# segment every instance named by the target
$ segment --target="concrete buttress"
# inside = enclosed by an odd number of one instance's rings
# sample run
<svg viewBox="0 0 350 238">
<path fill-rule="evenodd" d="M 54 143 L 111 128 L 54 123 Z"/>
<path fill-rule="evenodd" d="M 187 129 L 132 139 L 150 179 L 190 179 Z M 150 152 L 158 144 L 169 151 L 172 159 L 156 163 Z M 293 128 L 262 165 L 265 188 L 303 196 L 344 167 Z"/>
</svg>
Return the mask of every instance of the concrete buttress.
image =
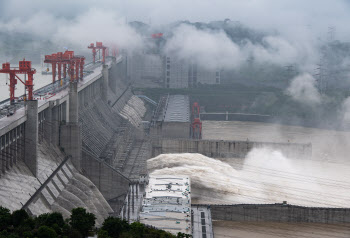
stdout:
<svg viewBox="0 0 350 238">
<path fill-rule="evenodd" d="M 56 107 L 55 105 L 52 109 L 52 111 L 51 118 L 52 116 L 51 133 L 51 141 L 53 145 L 59 146 L 59 100 L 56 100 Z"/>
<path fill-rule="evenodd" d="M 78 103 L 78 87 L 77 82 L 70 82 L 69 95 L 69 123 L 78 123 L 79 106 Z"/>
<path fill-rule="evenodd" d="M 27 118 L 25 126 L 25 153 L 24 160 L 26 164 L 35 177 L 37 176 L 37 155 L 38 133 L 38 101 L 36 100 L 30 100 L 26 102 L 27 106 L 26 110 L 27 116 Z"/>
<path fill-rule="evenodd" d="M 69 120 L 67 124 L 61 126 L 60 145 L 64 150 L 66 154 L 72 156 L 72 161 L 75 167 L 79 171 L 81 171 L 82 145 L 82 141 L 81 128 L 78 122 L 78 99 L 77 82 L 70 82 L 69 101 Z"/>
<path fill-rule="evenodd" d="M 108 89 L 109 85 L 108 84 L 109 76 L 109 72 L 108 65 L 103 65 L 102 73 L 103 77 L 102 94 L 102 100 L 107 103 L 108 99 Z"/>
<path fill-rule="evenodd" d="M 54 101 L 50 101 L 49 104 L 49 106 L 47 110 L 45 115 L 44 128 L 44 137 L 48 143 L 51 143 L 52 141 L 52 130 L 53 122 L 52 118 L 54 103 Z"/>
</svg>

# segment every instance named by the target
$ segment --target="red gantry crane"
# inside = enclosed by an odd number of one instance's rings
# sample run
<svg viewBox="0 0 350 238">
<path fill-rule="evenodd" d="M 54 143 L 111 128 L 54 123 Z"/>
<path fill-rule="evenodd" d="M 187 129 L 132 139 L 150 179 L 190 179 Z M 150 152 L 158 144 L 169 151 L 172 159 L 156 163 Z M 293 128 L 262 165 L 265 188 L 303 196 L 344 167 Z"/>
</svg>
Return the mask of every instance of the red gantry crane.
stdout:
<svg viewBox="0 0 350 238">
<path fill-rule="evenodd" d="M 19 68 L 11 67 L 9 62 L 3 63 L 2 65 L 2 69 L 0 69 L 0 73 L 8 73 L 10 76 L 10 100 L 11 104 L 13 104 L 15 99 L 15 92 L 17 81 L 17 79 L 24 84 L 26 89 L 28 93 L 28 97 L 27 95 L 28 100 L 33 100 L 33 85 L 34 87 L 33 80 L 34 80 L 33 76 L 36 72 L 36 70 L 32 68 L 31 67 L 31 61 L 25 61 L 25 59 L 22 60 L 24 61 L 19 61 Z M 23 80 L 19 78 L 18 74 L 23 74 L 28 75 L 28 77 L 24 82 Z"/>
<path fill-rule="evenodd" d="M 45 63 L 51 63 L 52 65 L 52 71 L 53 83 L 55 82 L 56 74 L 56 66 L 57 64 L 58 72 L 58 80 L 61 81 L 62 79 L 61 74 L 62 76 L 62 65 L 63 67 L 63 78 L 66 78 L 67 74 L 67 64 L 68 66 L 69 74 L 71 81 L 75 79 L 83 79 L 83 71 L 85 60 L 86 59 L 82 56 L 76 56 L 74 55 L 74 51 L 68 51 L 68 50 L 64 52 L 65 53 L 60 52 L 49 55 L 45 55 Z"/>
<path fill-rule="evenodd" d="M 93 58 L 93 62 L 95 65 L 96 58 L 96 54 L 102 50 L 102 60 L 103 64 L 105 63 L 106 51 L 107 47 L 102 44 L 102 42 L 96 42 L 96 46 L 95 47 L 94 43 L 92 43 L 87 47 L 90 49 L 92 49 Z"/>
<path fill-rule="evenodd" d="M 155 39 L 158 38 L 162 38 L 163 37 L 163 33 L 155 33 L 150 36 Z"/>
</svg>

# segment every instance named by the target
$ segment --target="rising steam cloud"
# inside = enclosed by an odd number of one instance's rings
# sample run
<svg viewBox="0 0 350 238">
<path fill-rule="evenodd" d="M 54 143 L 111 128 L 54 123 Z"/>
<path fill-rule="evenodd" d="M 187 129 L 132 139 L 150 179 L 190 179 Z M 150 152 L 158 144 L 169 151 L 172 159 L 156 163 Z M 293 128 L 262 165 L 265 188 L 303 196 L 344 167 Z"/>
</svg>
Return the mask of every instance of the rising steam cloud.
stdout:
<svg viewBox="0 0 350 238">
<path fill-rule="evenodd" d="M 245 59 L 243 54 L 242 56 L 239 46 L 230 40 L 226 34 L 222 31 L 199 30 L 192 26 L 183 24 L 173 30 L 173 36 L 168 41 L 165 47 L 165 52 L 180 59 L 187 60 L 191 60 L 199 64 L 204 68 L 214 69 L 219 68 L 237 68 Z"/>
<path fill-rule="evenodd" d="M 312 166 L 308 166 L 308 161 L 294 161 L 286 158 L 281 152 L 266 148 L 254 149 L 249 153 L 244 161 L 234 160 L 242 169 L 236 170 L 228 164 L 199 154 L 166 154 L 160 155 L 147 161 L 147 167 L 151 175 L 188 175 L 191 179 L 192 197 L 196 203 L 218 203 L 222 204 L 243 203 L 273 203 L 287 201 L 293 204 L 311 206 L 323 206 L 346 207 L 349 200 L 349 188 L 345 181 L 340 181 L 330 180 L 326 177 L 322 178 L 325 174 L 323 164 L 318 164 L 312 161 Z M 326 174 L 331 176 L 336 172 L 332 170 L 328 170 Z"/>
<path fill-rule="evenodd" d="M 237 69 L 249 59 L 251 59 L 260 64 L 273 64 L 283 67 L 288 64 L 296 64 L 299 69 L 306 70 L 310 69 L 317 61 L 317 45 L 313 45 L 313 42 L 304 38 L 300 41 L 292 38 L 288 40 L 279 35 L 275 35 L 265 36 L 262 40 L 261 44 L 257 43 L 252 43 L 248 38 L 242 39 L 240 44 L 234 43 L 223 30 L 199 29 L 194 26 L 185 24 L 181 24 L 171 32 L 172 36 L 167 42 L 165 48 L 165 53 L 176 57 L 183 60 L 194 61 L 202 67 L 208 69 Z"/>
<path fill-rule="evenodd" d="M 296 101 L 310 105 L 320 104 L 321 100 L 321 96 L 316 87 L 316 79 L 309 74 L 305 73 L 294 78 L 291 83 L 289 87 L 287 89 L 287 94 L 288 94 Z"/>
<path fill-rule="evenodd" d="M 105 10 L 104 11 L 97 9 L 90 9 L 89 11 L 79 16 L 73 21 L 68 24 L 58 27 L 54 39 L 63 40 L 74 43 L 77 45 L 87 45 L 92 42 L 99 41 L 103 41 L 106 45 L 115 44 L 119 48 L 131 50 L 141 50 L 143 46 L 143 39 L 137 32 L 126 24 L 124 18 L 111 11 Z"/>
</svg>

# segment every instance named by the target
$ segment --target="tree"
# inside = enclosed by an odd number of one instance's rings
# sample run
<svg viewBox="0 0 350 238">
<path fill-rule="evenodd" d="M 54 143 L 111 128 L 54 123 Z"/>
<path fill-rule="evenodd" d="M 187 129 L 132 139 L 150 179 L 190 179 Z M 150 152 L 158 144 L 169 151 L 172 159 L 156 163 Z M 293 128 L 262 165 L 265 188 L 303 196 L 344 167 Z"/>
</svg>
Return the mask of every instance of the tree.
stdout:
<svg viewBox="0 0 350 238">
<path fill-rule="evenodd" d="M 82 238 L 82 236 L 80 232 L 77 230 L 73 229 L 69 232 L 68 237 L 71 238 Z"/>
<path fill-rule="evenodd" d="M 42 226 L 38 229 L 37 236 L 39 238 L 56 238 L 57 236 L 56 232 L 51 228 L 47 226 Z"/>
<path fill-rule="evenodd" d="M 72 228 L 77 230 L 85 237 L 86 237 L 89 231 L 94 227 L 96 218 L 94 214 L 86 212 L 86 209 L 82 208 L 79 207 L 79 208 L 72 209 L 72 213 L 70 219 L 70 224 Z"/>
<path fill-rule="evenodd" d="M 139 222 L 135 222 L 130 225 L 131 234 L 132 232 L 133 236 L 133 237 L 137 238 L 141 238 L 144 233 L 145 227 L 145 225 Z"/>
<path fill-rule="evenodd" d="M 109 237 L 108 232 L 102 229 L 101 228 L 98 232 L 98 238 L 110 238 L 110 235 Z"/>
<path fill-rule="evenodd" d="M 22 210 L 17 210 L 12 213 L 12 221 L 14 226 L 16 227 L 24 223 L 25 220 L 29 218 L 29 216 L 25 210 L 21 209 Z"/>
<path fill-rule="evenodd" d="M 50 213 L 47 219 L 47 225 L 50 226 L 54 226 L 52 225 L 56 224 L 61 227 L 65 224 L 62 214 L 61 214 L 57 212 L 52 212 L 54 213 Z"/>
<path fill-rule="evenodd" d="M 15 234 L 12 234 L 8 232 L 5 230 L 1 232 L 0 233 L 0 238 L 19 238 L 19 236 Z"/>
<path fill-rule="evenodd" d="M 45 213 L 40 215 L 35 219 L 36 227 L 45 226 L 47 226 L 53 228 L 56 232 L 56 233 L 61 230 L 61 226 L 62 228 L 65 224 L 62 214 L 55 212 L 51 213 Z M 59 229 L 57 231 L 57 225 Z"/>
<path fill-rule="evenodd" d="M 11 215 L 10 210 L 1 206 L 0 207 L 0 231 L 7 229 L 7 227 L 11 225 L 12 221 L 12 219 Z"/>
<path fill-rule="evenodd" d="M 109 217 L 103 222 L 101 229 L 107 231 L 109 236 L 113 237 L 114 238 L 118 238 L 121 233 L 129 230 L 129 224 L 124 220 L 119 219 L 121 218 Z"/>
<path fill-rule="evenodd" d="M 14 226 L 14 232 L 18 234 L 19 236 L 24 237 L 31 237 L 27 234 L 31 234 L 33 229 L 35 228 L 35 222 L 33 218 L 29 217 L 20 222 L 15 228 Z M 26 234 L 28 235 L 23 235 Z"/>
</svg>

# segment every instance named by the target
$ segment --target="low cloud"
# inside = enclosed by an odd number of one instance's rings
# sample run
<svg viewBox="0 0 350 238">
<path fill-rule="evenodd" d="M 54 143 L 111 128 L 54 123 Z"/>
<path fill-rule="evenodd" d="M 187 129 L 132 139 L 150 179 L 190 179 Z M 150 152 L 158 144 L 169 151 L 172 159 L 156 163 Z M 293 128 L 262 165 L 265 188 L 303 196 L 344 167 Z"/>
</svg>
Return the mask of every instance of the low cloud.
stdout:
<svg viewBox="0 0 350 238">
<path fill-rule="evenodd" d="M 199 30 L 192 26 L 183 24 L 173 30 L 173 35 L 167 42 L 165 46 L 165 53 L 183 60 L 192 60 L 205 68 L 211 69 L 222 68 L 235 68 L 239 66 L 242 61 L 242 57 L 244 57 L 241 53 L 239 46 L 232 42 L 230 38 L 222 31 Z"/>
<path fill-rule="evenodd" d="M 312 105 L 319 104 L 321 101 L 321 96 L 316 87 L 316 81 L 314 77 L 307 73 L 305 73 L 294 78 L 291 83 L 289 87 L 287 89 L 287 94 L 291 96 L 294 100 L 305 104 Z"/>
<path fill-rule="evenodd" d="M 263 43 L 254 45 L 249 42 L 243 49 L 247 54 L 253 56 L 255 60 L 259 63 L 269 63 L 282 66 L 285 66 L 289 64 L 296 64 L 300 70 L 308 70 L 318 61 L 317 45 L 312 45 L 312 43 L 307 41 L 300 42 L 298 41 L 288 40 L 280 36 L 267 36 L 263 38 Z"/>
<path fill-rule="evenodd" d="M 26 19 L 15 17 L 7 21 L 0 21 L 0 31 L 15 32 L 32 34 L 36 37 L 40 37 L 45 40 L 50 40 L 59 46 L 71 44 L 80 49 L 85 47 L 92 42 L 101 41 L 106 45 L 115 45 L 119 48 L 131 50 L 140 50 L 143 46 L 143 39 L 138 33 L 125 22 L 125 18 L 112 11 L 99 9 L 95 8 L 91 8 L 73 19 L 68 19 L 64 17 L 56 17 L 49 13 L 40 11 Z"/>
<path fill-rule="evenodd" d="M 104 11 L 97 9 L 90 9 L 90 10 L 79 16 L 68 24 L 58 27 L 57 31 L 53 38 L 57 42 L 62 40 L 74 43 L 77 45 L 86 46 L 90 43 L 100 41 L 107 45 L 115 44 L 119 48 L 131 50 L 140 50 L 143 46 L 143 39 L 136 31 L 127 25 L 124 18 L 111 11 L 105 10 Z"/>
<path fill-rule="evenodd" d="M 288 40 L 277 34 L 264 37 L 261 43 L 252 43 L 248 38 L 242 39 L 240 44 L 234 43 L 223 30 L 199 29 L 194 26 L 186 24 L 182 24 L 174 29 L 170 38 L 165 45 L 165 53 L 180 59 L 191 60 L 205 68 L 212 69 L 220 68 L 223 69 L 237 69 L 249 59 L 253 59 L 255 63 L 263 64 L 267 63 L 277 65 L 284 67 L 290 64 L 296 64 L 300 70 L 310 70 L 314 66 L 318 59 L 317 46 L 312 44 L 312 42 L 302 41 L 303 42 Z"/>
</svg>

